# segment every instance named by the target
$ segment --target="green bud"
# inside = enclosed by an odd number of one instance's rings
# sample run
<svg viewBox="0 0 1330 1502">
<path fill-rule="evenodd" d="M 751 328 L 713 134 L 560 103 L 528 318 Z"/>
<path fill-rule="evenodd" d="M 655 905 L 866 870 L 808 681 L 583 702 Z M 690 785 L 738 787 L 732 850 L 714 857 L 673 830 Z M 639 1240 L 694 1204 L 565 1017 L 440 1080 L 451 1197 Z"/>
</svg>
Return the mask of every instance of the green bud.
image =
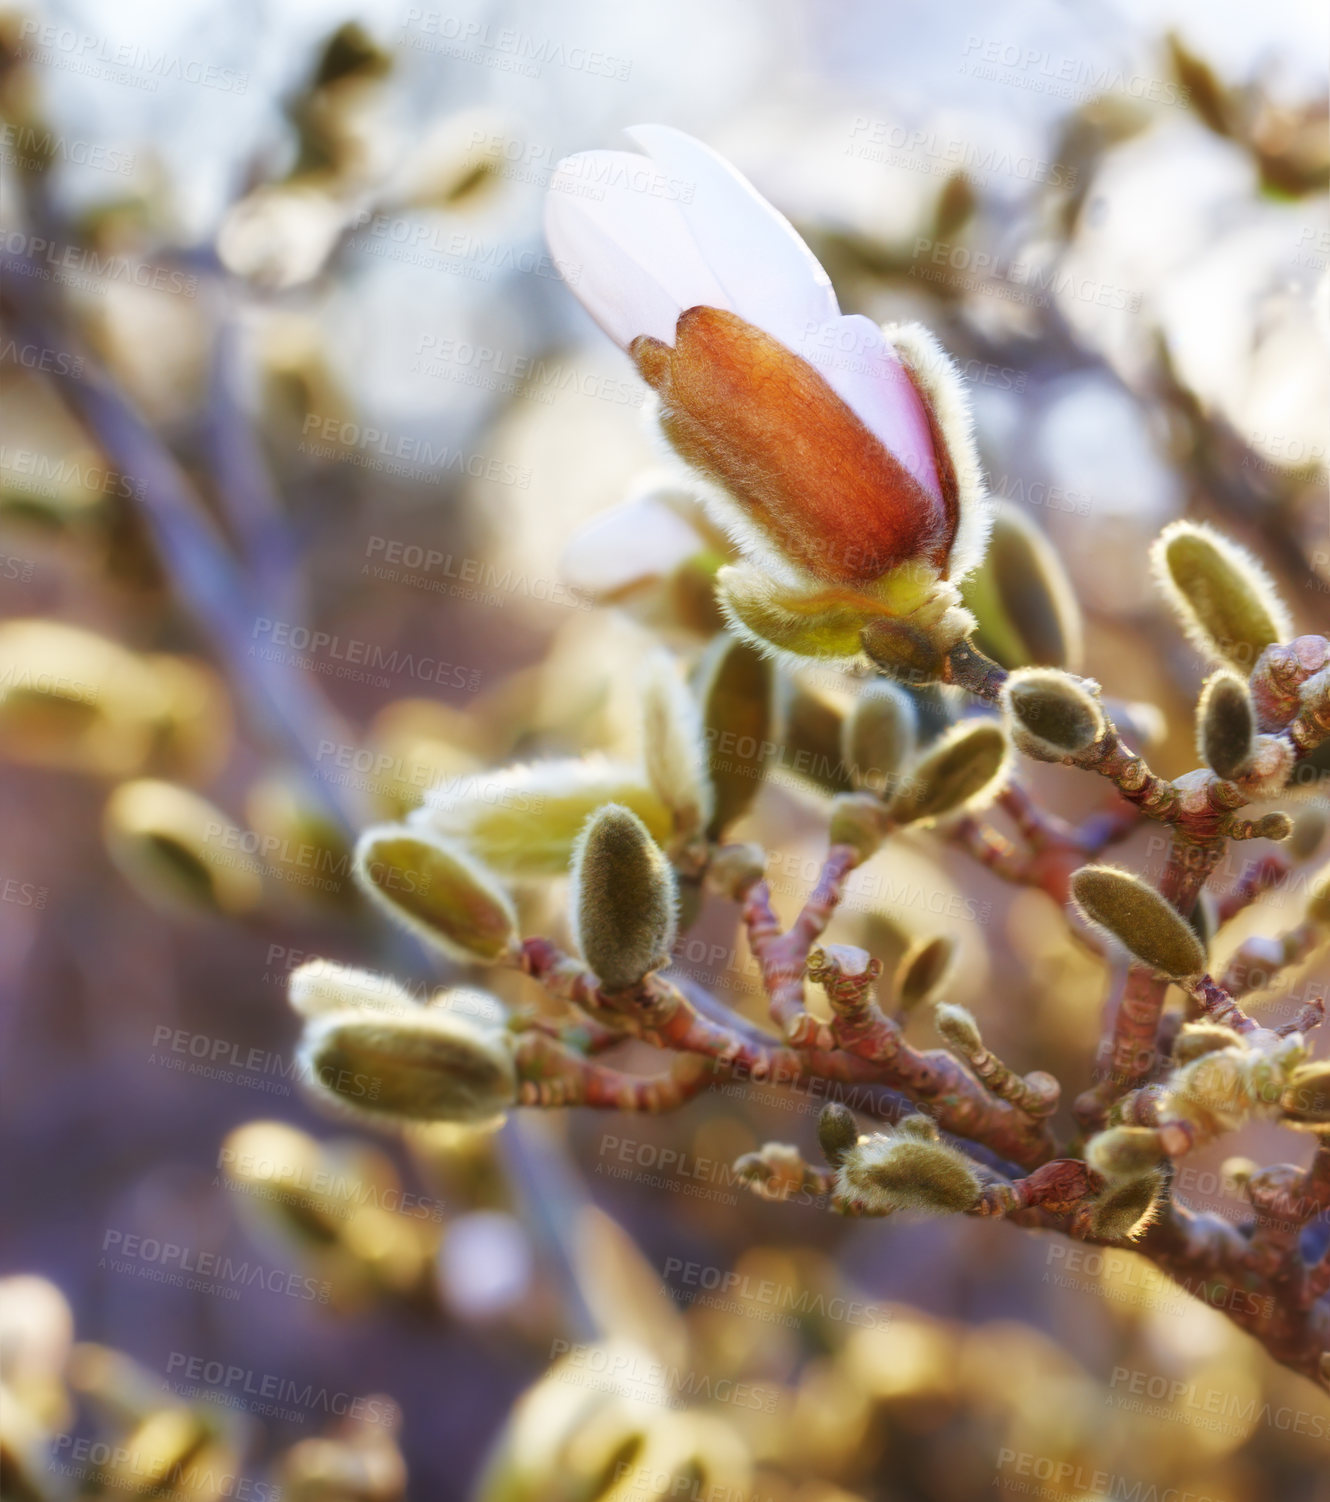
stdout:
<svg viewBox="0 0 1330 1502">
<path fill-rule="evenodd" d="M 934 1020 L 938 1031 L 949 1046 L 968 1058 L 982 1052 L 984 1046 L 977 1022 L 967 1008 L 958 1005 L 946 1003 L 937 1003 L 934 1008 Z"/>
<path fill-rule="evenodd" d="M 823 790 L 832 793 L 849 791 L 853 784 L 842 749 L 846 715 L 843 702 L 837 702 L 837 696 L 821 691 L 801 676 L 793 678 L 781 673 L 778 678 L 776 737 L 783 749 L 789 768 Z"/>
<path fill-rule="evenodd" d="M 367 1117 L 468 1124 L 492 1123 L 516 1100 L 516 1075 L 507 1033 L 482 1026 L 463 1014 L 436 1008 L 420 1008 L 407 1013 L 333 1012 L 308 1021 L 299 1051 L 306 1077 L 319 1094 L 344 1108 Z"/>
<path fill-rule="evenodd" d="M 949 972 L 956 954 L 956 943 L 950 936 L 938 935 L 930 938 L 919 938 L 911 943 L 898 964 L 892 983 L 892 992 L 898 1009 L 903 1013 L 908 1013 L 935 993 Z"/>
<path fill-rule="evenodd" d="M 773 677 L 772 662 L 747 643 L 727 635 L 717 638 L 702 664 L 699 694 L 708 749 L 708 777 L 714 791 L 713 813 L 707 830 L 709 839 L 716 839 L 749 808 L 760 787 L 771 740 Z"/>
<path fill-rule="evenodd" d="M 330 1012 L 360 1009 L 388 1011 L 411 1010 L 416 1004 L 410 994 L 392 978 L 373 972 L 346 966 L 324 959 L 313 959 L 293 970 L 288 980 L 288 1001 L 294 1011 L 306 1018 Z"/>
<path fill-rule="evenodd" d="M 1285 1120 L 1311 1127 L 1330 1126 L 1330 1061 L 1319 1061 L 1298 1067 L 1294 1070 L 1280 1099 L 1280 1109 Z"/>
<path fill-rule="evenodd" d="M 1200 975 L 1206 966 L 1205 950 L 1187 921 L 1153 888 L 1134 875 L 1112 867 L 1093 865 L 1080 868 L 1071 879 L 1072 892 L 1084 916 L 1116 938 L 1137 960 L 1169 978 L 1178 979 Z"/>
<path fill-rule="evenodd" d="M 1290 639 L 1293 631 L 1288 613 L 1266 572 L 1247 551 L 1206 524 L 1179 520 L 1166 528 L 1153 546 L 1151 556 L 1156 578 L 1196 648 L 1217 661 L 1226 661 L 1248 674 L 1265 647 Z"/>
<path fill-rule="evenodd" d="M 841 753 L 854 787 L 882 796 L 915 754 L 918 730 L 916 706 L 910 696 L 890 682 L 878 679 L 863 686 L 853 708 L 843 723 Z"/>
<path fill-rule="evenodd" d="M 1319 928 L 1330 928 L 1330 865 L 1320 871 L 1310 887 L 1306 905 L 1306 918 Z"/>
<path fill-rule="evenodd" d="M 356 845 L 354 870 L 361 887 L 393 917 L 457 959 L 497 961 L 510 953 L 517 942 L 517 920 L 511 901 L 488 870 L 458 846 L 426 830 L 399 825 L 381 825 L 365 831 Z"/>
<path fill-rule="evenodd" d="M 169 695 L 147 661 L 117 643 L 84 629 L 44 618 L 16 618 L 0 622 L 0 753 L 6 760 L 115 778 L 132 776 L 144 768 L 170 709 Z"/>
<path fill-rule="evenodd" d="M 846 1153 L 837 1176 L 838 1192 L 844 1198 L 863 1202 L 871 1214 L 887 1214 L 903 1209 L 934 1214 L 962 1213 L 973 1208 L 982 1194 L 979 1178 L 968 1157 L 947 1144 L 915 1136 L 912 1130 L 870 1136 Z"/>
<path fill-rule="evenodd" d="M 961 722 L 936 740 L 910 770 L 902 786 L 889 805 L 890 816 L 899 824 L 911 824 L 938 819 L 967 807 L 979 806 L 996 794 L 1005 775 L 1008 742 L 1000 724 L 990 719 L 974 719 Z"/>
<path fill-rule="evenodd" d="M 861 863 L 870 859 L 881 846 L 885 833 L 882 805 L 878 799 L 867 793 L 846 793 L 834 798 L 828 823 L 828 844 L 833 845 L 844 844 L 854 848 Z"/>
<path fill-rule="evenodd" d="M 1087 1144 L 1085 1156 L 1091 1167 L 1108 1179 L 1136 1178 L 1155 1170 L 1164 1156 L 1158 1131 L 1151 1128 L 1118 1125 L 1092 1137 Z"/>
<path fill-rule="evenodd" d="M 1122 1241 L 1135 1241 L 1142 1235 L 1157 1214 L 1167 1178 L 1162 1170 L 1155 1169 L 1139 1176 L 1113 1182 L 1093 1201 L 1090 1228 L 1092 1234 L 1105 1240 Z"/>
<path fill-rule="evenodd" d="M 915 1113 L 902 1117 L 896 1124 L 894 1130 L 908 1137 L 927 1142 L 937 1142 L 941 1139 L 938 1127 L 932 1118 L 922 1113 Z"/>
<path fill-rule="evenodd" d="M 949 646 L 935 634 L 905 619 L 877 618 L 861 629 L 860 643 L 864 652 L 879 669 L 889 677 L 905 683 L 918 684 L 936 682 L 941 679 Z"/>
<path fill-rule="evenodd" d="M 120 784 L 107 802 L 102 823 L 106 846 L 116 866 L 147 901 L 164 909 L 230 916 L 255 910 L 262 898 L 262 881 L 253 860 L 242 852 L 241 832 L 214 806 L 187 789 L 151 778 Z"/>
<path fill-rule="evenodd" d="M 819 1144 L 826 1162 L 832 1167 L 839 1167 L 845 1153 L 856 1145 L 859 1134 L 853 1113 L 842 1103 L 827 1103 L 820 1113 L 818 1125 Z"/>
<path fill-rule="evenodd" d="M 1002 689 L 1002 703 L 1010 719 L 1013 740 L 1021 751 L 1039 761 L 1060 762 L 1085 750 L 1097 740 L 1104 728 L 1104 717 L 1098 701 L 1081 680 L 1056 669 L 1032 668 L 1012 671 Z"/>
<path fill-rule="evenodd" d="M 1253 829 L 1255 837 L 1268 839 L 1274 841 L 1284 841 L 1291 835 L 1293 827 L 1293 820 L 1289 814 L 1281 810 L 1265 814 L 1253 822 Z"/>
<path fill-rule="evenodd" d="M 1016 506 L 998 501 L 985 559 L 962 587 L 962 601 L 979 620 L 974 643 L 984 653 L 1009 670 L 1030 666 L 1076 669 L 1081 657 L 1082 624 L 1075 596 L 1059 558 L 1043 533 Z"/>
<path fill-rule="evenodd" d="M 290 878 L 293 892 L 315 904 L 340 908 L 355 902 L 355 887 L 342 876 L 324 884 L 305 884 L 305 868 L 297 862 L 312 855 L 315 870 L 346 872 L 349 843 L 333 818 L 296 777 L 275 772 L 252 783 L 246 793 L 245 810 L 250 828 L 265 840 L 264 848 L 275 851 L 271 864 Z"/>
<path fill-rule="evenodd" d="M 608 805 L 590 818 L 574 852 L 570 902 L 579 951 L 606 991 L 617 991 L 636 986 L 646 974 L 667 964 L 676 934 L 677 890 L 674 872 L 640 820 L 627 807 Z"/>
<path fill-rule="evenodd" d="M 1230 669 L 1222 669 L 1211 675 L 1204 685 L 1197 708 L 1197 730 L 1198 748 L 1204 763 L 1221 778 L 1232 779 L 1241 775 L 1251 763 L 1256 751 L 1256 728 L 1254 711 L 1246 680 Z"/>
</svg>

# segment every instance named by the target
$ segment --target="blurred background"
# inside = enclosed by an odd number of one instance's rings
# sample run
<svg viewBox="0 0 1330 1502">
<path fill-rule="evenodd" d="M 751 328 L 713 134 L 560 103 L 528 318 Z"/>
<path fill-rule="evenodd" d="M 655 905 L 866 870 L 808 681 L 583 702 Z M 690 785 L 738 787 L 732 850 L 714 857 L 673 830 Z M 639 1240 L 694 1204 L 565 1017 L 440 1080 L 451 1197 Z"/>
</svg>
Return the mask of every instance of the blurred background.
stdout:
<svg viewBox="0 0 1330 1502">
<path fill-rule="evenodd" d="M 0 338 L 0 969 L 4 990 L 4 1229 L 5 1494 L 372 1498 L 952 1499 L 1190 1494 L 1225 1501 L 1327 1497 L 1330 1402 L 1128 1253 L 1101 1254 L 977 1220 L 860 1225 L 746 1195 L 726 1165 L 771 1137 L 811 1145 L 820 1098 L 717 1089 L 670 1117 L 529 1111 L 497 1131 L 376 1137 L 322 1117 L 301 1092 L 285 977 L 313 954 L 390 971 L 418 991 L 475 975 L 432 965 L 363 906 L 346 875 L 348 834 L 478 766 L 598 751 L 632 757 L 635 670 L 661 638 L 691 660 L 718 630 L 707 587 L 719 544 L 662 478 L 634 370 L 585 317 L 541 241 L 541 201 L 558 159 L 648 119 L 683 127 L 729 156 L 808 238 L 850 311 L 927 323 L 966 371 L 985 465 L 1012 536 L 1045 536 L 1067 574 L 1052 656 L 1101 679 L 1170 776 L 1194 766 L 1191 708 L 1204 671 L 1153 592 L 1144 552 L 1165 522 L 1209 519 L 1262 558 L 1305 632 L 1330 624 L 1327 16 L 1317 4 L 683 0 L 667 5 L 246 0 L 229 4 L 84 3 L 0 16 L 3 334 Z M 859 872 L 831 937 L 869 944 L 893 966 L 914 942 L 944 935 L 956 950 L 952 987 L 1003 1058 L 1085 1085 L 1110 972 L 1041 892 L 1005 885 L 942 841 L 911 836 Z M 836 777 L 803 774 L 854 685 L 825 673 L 778 685 L 780 745 L 744 828 L 769 848 L 781 910 L 796 908 L 813 870 Z M 679 970 L 759 1018 L 749 953 L 723 903 L 681 941 Z M 982 581 L 987 647 L 1009 663 L 1047 659 L 1012 569 Z M 1179 1197 L 1240 1220 L 1228 1144 L 1195 1158 Z M 1058 813 L 1088 814 L 1100 793 L 1063 769 L 1029 767 L 1029 782 Z M 1295 921 L 1289 898 L 1273 893 L 1223 932 L 1222 947 Z M 1286 1021 L 1326 975 L 1322 954 L 1260 999 Z M 528 932 L 560 931 L 559 891 L 548 883 L 520 894 Z M 1298 1155 L 1286 1134 L 1256 1128 L 1241 1147 L 1261 1163 Z M 1157 876 L 1163 842 L 1141 830 L 1121 858 Z M 1253 841 L 1215 877 L 1222 896 L 1268 848 Z M 535 1004 L 511 978 L 497 988 L 511 1006 Z"/>
</svg>

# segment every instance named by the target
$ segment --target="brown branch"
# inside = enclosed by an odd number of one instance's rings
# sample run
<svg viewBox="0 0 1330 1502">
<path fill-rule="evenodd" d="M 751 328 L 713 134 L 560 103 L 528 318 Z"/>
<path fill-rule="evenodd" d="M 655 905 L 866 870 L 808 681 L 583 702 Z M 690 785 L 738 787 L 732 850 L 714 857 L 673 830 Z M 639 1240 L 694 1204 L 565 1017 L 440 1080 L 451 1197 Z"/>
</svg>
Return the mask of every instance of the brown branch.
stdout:
<svg viewBox="0 0 1330 1502">
<path fill-rule="evenodd" d="M 581 1106 L 660 1114 L 678 1108 L 710 1084 L 715 1069 L 708 1061 L 693 1054 L 677 1054 L 662 1073 L 638 1077 L 590 1060 L 544 1033 L 530 1032 L 520 1037 L 514 1050 L 519 1080 L 519 1104 L 530 1106 Z"/>
<path fill-rule="evenodd" d="M 758 962 L 770 1005 L 770 1014 L 786 1040 L 796 1047 L 824 1041 L 815 1020 L 806 1012 L 803 983 L 805 966 L 811 946 L 827 926 L 842 896 L 845 878 L 859 862 L 858 852 L 849 845 L 832 845 L 824 861 L 817 885 L 789 932 L 784 932 L 771 903 L 770 887 L 764 880 L 754 884 L 744 897 L 742 913 L 752 951 Z"/>
</svg>

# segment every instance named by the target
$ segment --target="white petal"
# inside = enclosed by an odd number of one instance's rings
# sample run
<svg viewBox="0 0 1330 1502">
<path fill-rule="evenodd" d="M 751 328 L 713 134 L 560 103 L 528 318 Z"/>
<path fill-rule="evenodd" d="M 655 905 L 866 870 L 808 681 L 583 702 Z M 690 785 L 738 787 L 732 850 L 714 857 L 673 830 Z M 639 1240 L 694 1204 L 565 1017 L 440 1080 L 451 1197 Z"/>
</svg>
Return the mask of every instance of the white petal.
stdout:
<svg viewBox="0 0 1330 1502">
<path fill-rule="evenodd" d="M 811 363 L 848 406 L 917 480 L 937 498 L 942 494 L 927 415 L 918 391 L 878 325 L 864 315 L 843 315 L 825 323 L 791 348 Z"/>
<path fill-rule="evenodd" d="M 687 559 L 706 549 L 703 538 L 663 501 L 650 493 L 626 501 L 595 517 L 571 537 L 561 561 L 560 572 L 570 586 L 594 598 L 603 597 L 650 578 L 663 576 Z"/>
<path fill-rule="evenodd" d="M 678 191 L 683 200 L 682 215 L 695 242 L 727 296 L 726 306 L 786 344 L 838 315 L 838 303 L 826 272 L 786 218 L 762 197 L 745 178 L 722 157 L 696 139 L 672 127 L 649 123 L 626 131 L 664 170 L 663 191 Z"/>
<path fill-rule="evenodd" d="M 673 345 L 678 317 L 684 309 L 701 304 L 723 308 L 733 307 L 686 227 L 679 204 L 657 189 L 661 178 L 645 157 L 628 152 L 590 151 L 561 161 L 545 201 L 546 236 L 556 263 L 563 267 L 575 294 L 604 331 L 623 348 L 644 333 Z"/>
</svg>

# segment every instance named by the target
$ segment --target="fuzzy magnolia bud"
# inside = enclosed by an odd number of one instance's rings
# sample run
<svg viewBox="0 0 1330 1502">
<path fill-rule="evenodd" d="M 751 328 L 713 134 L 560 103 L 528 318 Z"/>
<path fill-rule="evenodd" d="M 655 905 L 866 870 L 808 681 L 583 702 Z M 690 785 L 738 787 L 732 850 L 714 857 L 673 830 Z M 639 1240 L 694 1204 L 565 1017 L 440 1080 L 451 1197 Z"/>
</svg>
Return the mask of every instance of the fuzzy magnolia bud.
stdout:
<svg viewBox="0 0 1330 1502">
<path fill-rule="evenodd" d="M 844 729 L 849 703 L 846 697 L 810 681 L 806 674 L 780 674 L 776 686 L 775 738 L 782 748 L 784 763 L 795 775 L 832 794 L 849 791 L 853 785 L 849 769 L 843 754 Z"/>
<path fill-rule="evenodd" d="M 1238 673 L 1222 668 L 1207 680 L 1198 703 L 1197 718 L 1198 749 L 1205 763 L 1222 779 L 1238 778 L 1249 766 L 1256 752 L 1256 728 L 1254 710 L 1246 681 Z"/>
<path fill-rule="evenodd" d="M 356 845 L 354 870 L 361 887 L 392 916 L 455 958 L 495 961 L 507 955 L 516 944 L 517 919 L 509 898 L 488 871 L 461 848 L 430 832 L 392 824 L 367 829 Z"/>
<path fill-rule="evenodd" d="M 606 990 L 615 991 L 636 986 L 646 974 L 667 964 L 676 933 L 677 891 L 674 873 L 641 821 L 627 807 L 608 805 L 590 818 L 573 855 L 571 908 L 579 951 Z"/>
<path fill-rule="evenodd" d="M 895 1131 L 922 1141 L 935 1142 L 940 1140 L 939 1130 L 932 1118 L 922 1113 L 913 1113 L 901 1118 L 896 1125 Z"/>
<path fill-rule="evenodd" d="M 305 1076 L 324 1097 L 353 1112 L 370 1117 L 477 1124 L 491 1122 L 516 1100 L 516 1073 L 507 1035 L 448 1009 L 431 1007 L 404 1013 L 334 1012 L 307 1022 L 300 1052 Z"/>
<path fill-rule="evenodd" d="M 677 830 L 688 835 L 701 830 L 709 821 L 712 811 L 712 790 L 706 774 L 706 741 L 698 707 L 666 653 L 658 653 L 649 661 L 642 700 L 644 766 L 650 785 L 674 814 Z"/>
<path fill-rule="evenodd" d="M 987 530 L 987 507 L 961 374 L 926 330 L 916 324 L 878 328 L 865 318 L 840 316 L 827 276 L 791 230 L 730 167 L 679 131 L 648 124 L 630 132 L 657 166 L 680 181 L 707 184 L 694 205 L 643 206 L 642 194 L 611 186 L 591 209 L 576 188 L 623 170 L 623 156 L 594 153 L 562 163 L 547 201 L 547 232 L 555 254 L 583 267 L 576 292 L 656 393 L 659 428 L 679 456 L 704 479 L 707 507 L 747 561 L 719 571 L 717 594 L 732 628 L 755 642 L 807 657 L 858 658 L 860 628 L 879 619 L 904 619 L 942 653 L 968 633 L 974 619 L 958 607 L 958 583 L 979 560 Z M 854 348 L 853 361 L 825 359 L 828 348 Z"/>
<path fill-rule="evenodd" d="M 1226 661 L 1249 673 L 1265 647 L 1290 639 L 1293 630 L 1287 611 L 1265 571 L 1244 549 L 1205 524 L 1183 521 L 1168 526 L 1154 545 L 1151 556 L 1157 579 L 1196 647 L 1215 660 Z"/>
<path fill-rule="evenodd" d="M 1330 1062 L 1318 1061 L 1295 1069 L 1278 1103 L 1284 1120 L 1301 1125 L 1316 1128 L 1330 1128 Z"/>
<path fill-rule="evenodd" d="M 847 793 L 834 798 L 828 823 L 828 840 L 831 845 L 847 844 L 855 850 L 861 863 L 871 858 L 880 846 L 886 831 L 881 802 L 869 793 Z"/>
<path fill-rule="evenodd" d="M 706 874 L 708 882 L 732 901 L 739 901 L 755 883 L 763 879 L 767 864 L 767 853 L 761 846 L 753 843 L 723 845 L 714 852 L 708 865 Z"/>
<path fill-rule="evenodd" d="M 970 807 L 977 807 L 997 792 L 1006 770 L 1008 743 L 1000 724 L 990 719 L 964 721 L 938 739 L 912 767 L 904 784 L 889 806 L 890 817 L 900 825 L 934 820 Z"/>
<path fill-rule="evenodd" d="M 1085 1157 L 1091 1167 L 1108 1179 L 1136 1178 L 1154 1170 L 1164 1156 L 1158 1131 L 1150 1128 L 1118 1125 L 1098 1134 L 1087 1143 Z"/>
<path fill-rule="evenodd" d="M 1104 1240 L 1121 1241 L 1135 1241 L 1142 1235 L 1157 1214 L 1165 1183 L 1163 1170 L 1156 1169 L 1138 1176 L 1111 1183 L 1093 1202 L 1090 1223 L 1091 1234 Z"/>
<path fill-rule="evenodd" d="M 102 826 L 108 851 L 118 868 L 147 901 L 166 909 L 232 915 L 253 911 L 262 899 L 262 882 L 256 866 L 242 851 L 243 833 L 211 804 L 185 788 L 148 778 L 121 784 L 107 802 Z"/>
<path fill-rule="evenodd" d="M 708 777 L 714 792 L 713 809 L 707 835 L 715 840 L 747 810 L 760 787 L 771 740 L 773 673 L 770 661 L 747 643 L 724 635 L 717 640 L 703 664 L 699 690 L 708 756 Z"/>
<path fill-rule="evenodd" d="M 1200 975 L 1205 967 L 1205 953 L 1200 941 L 1186 920 L 1154 889 L 1131 873 L 1105 866 L 1086 866 L 1074 873 L 1070 886 L 1084 917 L 1116 938 L 1137 960 L 1173 980 Z"/>
<path fill-rule="evenodd" d="M 976 646 L 1009 670 L 1030 666 L 1076 669 L 1082 651 L 1082 623 L 1074 592 L 1056 552 L 1042 532 L 1015 506 L 1001 501 L 996 506 L 991 537 L 985 559 L 963 587 L 962 600 L 977 618 Z"/>
<path fill-rule="evenodd" d="M 938 936 L 917 939 L 907 948 L 898 965 L 892 981 L 892 992 L 898 1009 L 906 1014 L 935 994 L 949 972 L 956 954 L 956 943 L 950 936 Z"/>
<path fill-rule="evenodd" d="M 846 1153 L 857 1144 L 859 1133 L 853 1114 L 844 1104 L 832 1102 L 824 1106 L 819 1116 L 818 1129 L 819 1144 L 825 1160 L 832 1167 L 839 1167 Z"/>
<path fill-rule="evenodd" d="M 917 713 L 912 699 L 903 690 L 888 682 L 877 680 L 863 688 L 842 729 L 842 757 L 855 788 L 881 795 L 893 784 L 898 774 L 913 758 L 917 741 Z"/>
<path fill-rule="evenodd" d="M 969 1057 L 982 1051 L 984 1046 L 976 1020 L 967 1008 L 954 1004 L 940 1003 L 934 1007 L 934 1020 L 938 1031 L 948 1044 L 964 1056 Z"/>
<path fill-rule="evenodd" d="M 838 1194 L 845 1200 L 861 1202 L 870 1214 L 888 1214 L 902 1209 L 935 1214 L 962 1213 L 973 1208 L 982 1193 L 979 1177 L 965 1155 L 946 1144 L 915 1135 L 913 1130 L 899 1130 L 889 1134 L 876 1134 L 855 1145 L 845 1154 L 837 1176 Z"/>
<path fill-rule="evenodd" d="M 671 811 L 638 770 L 597 757 L 574 760 L 557 760 L 481 773 L 455 780 L 429 796 L 424 806 L 409 815 L 410 826 L 432 832 L 465 849 L 498 875 L 524 878 L 560 875 L 566 870 L 575 843 L 589 816 L 608 802 L 631 807 L 659 843 L 669 839 L 675 823 Z"/>
<path fill-rule="evenodd" d="M 1172 1046 L 1172 1058 L 1179 1065 L 1187 1064 L 1207 1053 L 1241 1045 L 1241 1037 L 1230 1028 L 1207 1021 L 1184 1024 Z"/>
<path fill-rule="evenodd" d="M 350 853 L 346 836 L 333 815 L 296 777 L 275 772 L 259 779 L 249 786 L 245 798 L 245 817 L 267 857 L 278 872 L 287 874 L 301 897 L 318 904 L 339 909 L 354 904 L 356 897 L 354 882 L 346 878 Z M 315 871 L 336 873 L 335 878 L 309 884 L 306 872 L 310 864 Z"/>
<path fill-rule="evenodd" d="M 1167 1098 L 1167 1108 L 1170 1113 L 1193 1123 L 1208 1132 L 1232 1131 L 1246 1120 L 1253 1106 L 1253 1080 L 1242 1049 L 1230 1048 L 1206 1052 L 1176 1071 L 1172 1079 Z"/>
<path fill-rule="evenodd" d="M 1002 703 L 1011 721 L 1013 741 L 1022 752 L 1040 761 L 1059 762 L 1089 748 L 1104 730 L 1104 717 L 1097 699 L 1078 679 L 1057 670 L 1034 668 L 1011 672 L 1002 689 Z"/>
<path fill-rule="evenodd" d="M 293 970 L 288 981 L 288 1000 L 294 1011 L 305 1017 L 313 1017 L 330 1012 L 359 1009 L 385 1011 L 411 1010 L 416 1005 L 410 994 L 390 977 L 346 966 L 324 959 L 313 959 Z"/>
<path fill-rule="evenodd" d="M 876 667 L 889 677 L 903 683 L 918 684 L 934 683 L 942 678 L 947 652 L 964 631 L 939 633 L 909 619 L 884 618 L 871 621 L 860 630 L 859 642 L 863 651 Z"/>
</svg>

